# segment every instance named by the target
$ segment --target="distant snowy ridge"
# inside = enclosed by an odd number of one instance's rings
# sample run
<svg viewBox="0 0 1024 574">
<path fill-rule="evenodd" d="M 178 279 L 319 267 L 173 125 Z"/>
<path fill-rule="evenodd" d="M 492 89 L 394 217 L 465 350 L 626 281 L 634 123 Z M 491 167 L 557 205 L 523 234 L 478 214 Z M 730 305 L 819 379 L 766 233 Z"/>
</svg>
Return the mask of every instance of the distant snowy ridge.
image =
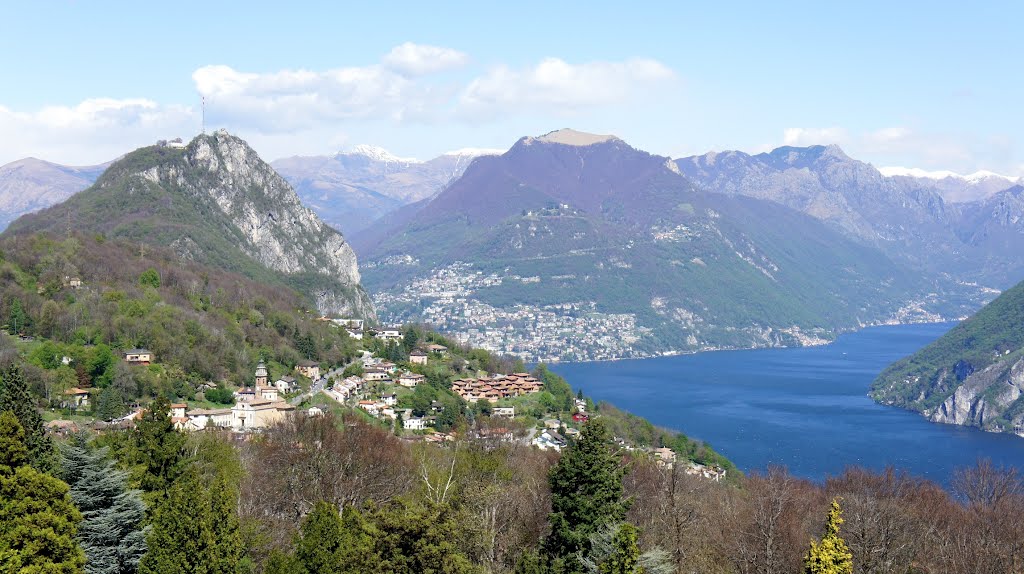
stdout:
<svg viewBox="0 0 1024 574">
<path fill-rule="evenodd" d="M 933 171 L 928 171 L 918 168 L 908 168 L 896 166 L 882 167 L 877 169 L 883 176 L 890 177 L 901 176 L 939 180 L 950 178 L 971 182 L 975 182 L 993 178 L 1002 179 L 1012 183 L 1018 182 L 1021 178 L 999 174 L 986 170 L 980 170 L 970 174 L 964 175 L 945 170 Z"/>
<path fill-rule="evenodd" d="M 385 149 L 380 147 L 364 144 L 354 146 L 349 152 L 339 152 L 342 154 L 351 154 L 364 156 L 373 160 L 390 163 L 413 164 L 425 163 L 415 158 L 405 158 L 396 156 Z"/>
</svg>

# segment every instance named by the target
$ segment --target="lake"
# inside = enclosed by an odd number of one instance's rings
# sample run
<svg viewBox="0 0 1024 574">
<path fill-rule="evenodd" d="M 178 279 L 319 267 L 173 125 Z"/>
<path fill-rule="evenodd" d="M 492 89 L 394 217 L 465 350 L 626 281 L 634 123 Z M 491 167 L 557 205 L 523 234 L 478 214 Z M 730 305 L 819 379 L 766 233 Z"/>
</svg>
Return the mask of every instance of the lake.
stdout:
<svg viewBox="0 0 1024 574">
<path fill-rule="evenodd" d="M 840 473 L 850 464 L 880 469 L 890 465 L 947 485 L 955 468 L 972 465 L 980 456 L 1024 471 L 1024 438 L 929 422 L 917 413 L 879 405 L 865 395 L 872 381 L 886 366 L 933 341 L 952 327 L 954 323 L 873 327 L 841 336 L 833 344 L 820 347 L 714 352 L 648 359 L 593 363 L 568 363 L 553 365 L 552 369 L 595 400 L 606 401 L 658 424 L 706 441 L 745 471 L 762 470 L 771 464 L 786 465 L 794 475 L 817 480 Z"/>
</svg>

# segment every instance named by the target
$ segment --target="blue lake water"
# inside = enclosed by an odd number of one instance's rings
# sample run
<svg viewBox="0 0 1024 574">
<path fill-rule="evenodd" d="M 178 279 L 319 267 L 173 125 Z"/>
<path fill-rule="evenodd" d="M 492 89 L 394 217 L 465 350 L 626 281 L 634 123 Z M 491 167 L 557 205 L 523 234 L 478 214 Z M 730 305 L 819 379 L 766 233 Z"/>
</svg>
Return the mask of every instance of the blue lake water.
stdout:
<svg viewBox="0 0 1024 574">
<path fill-rule="evenodd" d="M 640 360 L 552 365 L 552 369 L 593 399 L 606 401 L 658 424 L 706 441 L 745 471 L 762 470 L 771 464 L 785 465 L 796 475 L 816 480 L 841 473 L 848 464 L 880 469 L 890 465 L 947 485 L 955 468 L 972 465 L 980 456 L 1024 471 L 1024 438 L 929 422 L 917 413 L 876 404 L 866 396 L 870 383 L 886 366 L 931 342 L 952 327 L 953 323 L 875 327 L 841 336 L 833 344 L 822 347 L 715 352 Z"/>
</svg>

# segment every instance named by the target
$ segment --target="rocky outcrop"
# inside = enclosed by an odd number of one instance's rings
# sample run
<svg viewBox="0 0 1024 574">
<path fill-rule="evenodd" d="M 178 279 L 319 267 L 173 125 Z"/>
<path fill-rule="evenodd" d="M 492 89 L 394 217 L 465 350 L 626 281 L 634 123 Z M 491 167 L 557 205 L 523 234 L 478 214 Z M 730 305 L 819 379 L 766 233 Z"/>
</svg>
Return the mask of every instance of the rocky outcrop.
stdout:
<svg viewBox="0 0 1024 574">
<path fill-rule="evenodd" d="M 321 313 L 374 319 L 372 304 L 360 284 L 361 279 L 355 253 L 343 235 L 323 222 L 312 210 L 304 206 L 293 189 L 242 140 L 222 130 L 212 134 L 198 136 L 182 149 L 158 145 L 134 151 L 112 165 L 93 186 L 71 198 L 67 203 L 15 221 L 9 232 L 60 231 L 66 226 L 64 215 L 76 230 L 100 233 L 173 248 L 183 258 L 245 274 L 258 280 L 283 282 L 306 294 Z"/>
<path fill-rule="evenodd" d="M 1003 362 L 996 363 L 983 370 L 971 374 L 954 391 L 950 396 L 937 407 L 923 412 L 929 420 L 942 423 L 974 426 L 987 430 L 1009 430 L 1021 428 L 1024 424 L 1024 412 L 1016 413 L 1008 411 L 1024 392 L 1024 359 L 1019 359 L 1009 365 Z"/>
</svg>

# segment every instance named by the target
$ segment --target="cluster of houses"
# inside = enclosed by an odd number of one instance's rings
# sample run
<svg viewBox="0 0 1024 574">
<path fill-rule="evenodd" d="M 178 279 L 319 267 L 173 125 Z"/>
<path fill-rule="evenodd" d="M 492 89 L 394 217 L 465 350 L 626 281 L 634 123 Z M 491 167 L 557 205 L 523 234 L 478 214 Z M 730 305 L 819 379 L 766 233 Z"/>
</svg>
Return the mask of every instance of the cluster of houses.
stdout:
<svg viewBox="0 0 1024 574">
<path fill-rule="evenodd" d="M 184 430 L 200 430 L 210 427 L 227 428 L 242 431 L 269 427 L 283 419 L 296 408 L 280 398 L 285 393 L 294 392 L 298 387 L 295 378 L 286 376 L 270 383 L 266 366 L 262 361 L 258 364 L 255 374 L 254 386 L 241 388 L 233 394 L 236 401 L 232 407 L 216 409 L 195 409 L 187 410 L 187 404 L 172 404 L 172 420 L 177 428 Z"/>
<path fill-rule="evenodd" d="M 490 378 L 470 379 L 458 379 L 452 382 L 451 389 L 464 400 L 470 403 L 475 403 L 482 399 L 492 403 L 497 402 L 501 399 L 539 392 L 543 389 L 543 382 L 527 373 L 515 373 L 511 375 L 496 375 Z"/>
</svg>

